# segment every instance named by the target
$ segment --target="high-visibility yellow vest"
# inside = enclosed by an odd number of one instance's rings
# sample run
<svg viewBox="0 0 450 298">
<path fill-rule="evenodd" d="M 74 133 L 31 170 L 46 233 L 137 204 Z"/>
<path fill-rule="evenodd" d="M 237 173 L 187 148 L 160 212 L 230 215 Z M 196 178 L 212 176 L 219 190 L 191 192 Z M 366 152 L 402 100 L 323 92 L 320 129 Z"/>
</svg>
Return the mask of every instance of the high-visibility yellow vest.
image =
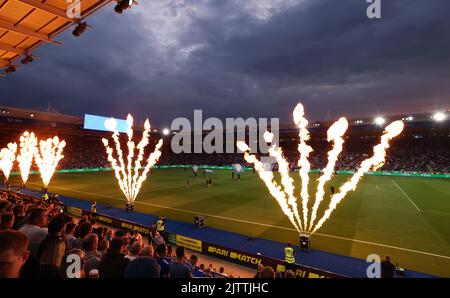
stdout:
<svg viewBox="0 0 450 298">
<path fill-rule="evenodd" d="M 157 227 L 157 231 L 159 232 L 164 231 L 164 225 L 162 220 L 158 220 L 156 223 Z"/>
<path fill-rule="evenodd" d="M 91 207 L 91 211 L 92 213 L 96 213 L 97 207 L 94 203 Z"/>
<path fill-rule="evenodd" d="M 42 195 L 42 200 L 43 198 L 46 202 L 49 198 L 47 193 L 46 193 Z"/>
<path fill-rule="evenodd" d="M 290 264 L 296 263 L 295 262 L 294 253 L 294 249 L 291 247 L 285 247 L 284 251 L 285 255 L 285 261 Z"/>
</svg>

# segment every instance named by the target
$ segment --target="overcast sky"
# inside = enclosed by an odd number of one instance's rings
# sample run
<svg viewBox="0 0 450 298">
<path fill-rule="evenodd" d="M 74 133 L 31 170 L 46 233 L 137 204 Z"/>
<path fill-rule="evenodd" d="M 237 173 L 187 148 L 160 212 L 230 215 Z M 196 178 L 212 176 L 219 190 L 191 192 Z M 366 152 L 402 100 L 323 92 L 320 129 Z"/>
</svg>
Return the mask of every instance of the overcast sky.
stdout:
<svg viewBox="0 0 450 298">
<path fill-rule="evenodd" d="M 141 0 L 138 5 L 120 15 L 115 14 L 112 4 L 87 20 L 93 28 L 76 39 L 69 31 L 58 37 L 64 46 L 45 45 L 34 53 L 41 58 L 28 66 L 23 66 L 13 75 L 0 79 L 0 104 L 33 109 L 45 109 L 48 104 L 60 112 L 76 115 L 90 113 L 124 118 L 129 111 L 138 118 L 150 117 L 152 123 L 159 126 L 170 125 L 173 118 L 181 116 L 192 117 L 194 109 L 203 109 L 205 116 L 226 117 L 280 117 L 283 124 L 292 121 L 291 111 L 300 99 L 305 105 L 310 120 L 330 120 L 342 115 L 353 117 L 398 113 L 427 112 L 450 108 L 450 0 L 382 0 L 382 20 L 371 20 L 366 17 L 367 0 Z"/>
</svg>

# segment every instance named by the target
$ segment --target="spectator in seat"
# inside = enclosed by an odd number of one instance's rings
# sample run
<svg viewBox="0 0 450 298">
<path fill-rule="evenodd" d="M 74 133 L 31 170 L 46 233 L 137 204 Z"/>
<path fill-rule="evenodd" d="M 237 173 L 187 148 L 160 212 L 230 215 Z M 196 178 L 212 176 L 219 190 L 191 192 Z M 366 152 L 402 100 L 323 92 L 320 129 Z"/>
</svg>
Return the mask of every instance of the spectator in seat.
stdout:
<svg viewBox="0 0 450 298">
<path fill-rule="evenodd" d="M 154 257 L 154 251 L 153 246 L 149 245 L 147 245 L 143 247 L 139 255 L 139 256 L 143 256 Z"/>
<path fill-rule="evenodd" d="M 172 261 L 172 259 L 167 257 L 167 246 L 164 244 L 160 244 L 162 245 L 157 246 L 155 252 L 155 258 L 158 263 L 159 264 L 161 269 L 160 272 L 160 277 L 163 278 L 168 278 L 170 270 L 169 266 Z"/>
<path fill-rule="evenodd" d="M 62 259 L 61 270 L 65 277 L 70 278 L 83 278 L 86 276 L 85 271 L 85 267 L 86 255 L 84 251 L 79 249 L 75 249 L 71 250 L 68 250 L 64 255 Z M 74 257 L 77 255 L 79 257 Z"/>
<path fill-rule="evenodd" d="M 269 266 L 265 266 L 260 272 L 260 274 L 259 278 L 275 278 L 275 273 L 273 268 Z"/>
<path fill-rule="evenodd" d="M 78 222 L 78 226 L 79 226 L 84 223 L 87 222 L 88 222 L 89 219 L 88 215 L 84 215 Z"/>
<path fill-rule="evenodd" d="M 66 227 L 67 219 L 64 214 L 58 214 L 53 217 L 50 221 L 48 225 L 48 234 L 44 240 L 40 243 L 38 250 L 37 257 L 42 264 L 51 264 L 60 267 L 61 265 L 62 258 L 68 246 L 66 238 L 64 236 L 64 232 Z"/>
<path fill-rule="evenodd" d="M 96 222 L 97 221 L 93 218 L 91 218 L 90 221 L 89 221 L 92 227 L 92 229 L 91 233 L 97 233 L 97 228 L 95 228 Z"/>
<path fill-rule="evenodd" d="M 384 261 L 381 262 L 381 278 L 394 278 L 395 272 L 396 272 L 396 268 L 394 264 L 391 263 L 391 259 L 390 256 L 386 256 Z"/>
<path fill-rule="evenodd" d="M 204 264 L 200 264 L 199 268 L 200 269 L 196 271 L 196 273 L 195 277 L 209 277 L 207 278 L 211 277 L 207 271 Z"/>
<path fill-rule="evenodd" d="M 165 241 L 163 237 L 159 232 L 155 232 L 154 236 L 152 240 L 153 240 L 153 244 L 156 246 L 158 246 L 165 243 Z M 170 252 L 171 254 L 171 250 L 170 248 Z"/>
<path fill-rule="evenodd" d="M 261 276 L 261 271 L 263 270 L 264 266 L 265 265 L 263 265 L 260 263 L 259 263 L 257 268 L 257 272 L 254 277 L 255 278 L 260 278 Z"/>
<path fill-rule="evenodd" d="M 201 270 L 201 268 L 197 266 L 198 261 L 198 257 L 195 255 L 191 255 L 188 262 L 187 261 L 188 266 L 191 266 L 190 269 L 192 268 L 191 273 L 193 276 L 194 277 L 201 278 L 208 277 L 208 275 L 204 273 L 204 264 L 203 266 L 203 270 Z"/>
<path fill-rule="evenodd" d="M 95 232 L 98 236 L 98 240 L 100 241 L 103 240 L 103 237 L 105 229 L 102 227 L 98 227 L 95 231 Z"/>
<path fill-rule="evenodd" d="M 172 259 L 173 259 L 173 250 L 171 245 L 167 245 L 167 249 L 166 256 Z"/>
<path fill-rule="evenodd" d="M 26 206 L 23 204 L 19 204 L 15 206 L 14 206 L 13 210 L 15 219 L 14 228 L 16 230 L 18 230 L 24 223 L 26 216 Z"/>
<path fill-rule="evenodd" d="M 99 265 L 99 274 L 100 278 L 121 278 L 124 276 L 124 272 L 129 263 L 129 259 L 125 258 L 123 252 L 125 248 L 125 241 L 121 238 L 115 238 L 110 241 L 110 246 L 107 252 L 102 258 Z"/>
<path fill-rule="evenodd" d="M 44 239 L 47 236 L 48 230 L 47 228 L 44 228 L 47 223 L 47 213 L 46 209 L 42 208 L 36 208 L 32 210 L 28 216 L 27 223 L 18 230 L 23 233 L 27 236 L 29 243 L 29 250 L 32 255 L 37 256 L 37 251 L 40 244 Z"/>
<path fill-rule="evenodd" d="M 77 249 L 82 249 L 82 244 L 84 237 L 85 237 L 89 234 L 92 233 L 92 225 L 88 222 L 82 222 L 78 227 L 78 238 L 72 242 L 72 248 Z"/>
<path fill-rule="evenodd" d="M 153 243 L 153 239 L 155 236 L 157 231 L 156 228 L 156 224 L 152 224 L 149 229 L 149 232 L 148 237 L 149 243 Z"/>
<path fill-rule="evenodd" d="M 189 258 L 187 262 L 186 261 L 186 266 L 188 267 L 192 275 L 194 275 L 194 274 L 198 260 L 198 257 L 196 255 L 192 254 Z"/>
<path fill-rule="evenodd" d="M 108 229 L 106 235 L 106 239 L 109 241 L 111 241 L 113 237 L 113 231 L 110 229 Z"/>
<path fill-rule="evenodd" d="M 142 256 L 136 258 L 129 263 L 125 271 L 124 276 L 126 278 L 160 278 L 160 269 L 161 269 L 159 265 L 154 258 L 146 256 Z"/>
<path fill-rule="evenodd" d="M 106 255 L 106 253 L 109 248 L 109 244 L 110 242 L 108 240 L 104 239 L 100 241 L 99 240 L 98 249 L 99 253 L 103 256 L 105 253 Z"/>
<path fill-rule="evenodd" d="M 220 267 L 219 270 L 219 272 L 222 276 L 227 277 L 229 276 L 225 273 L 224 272 L 224 267 Z"/>
<path fill-rule="evenodd" d="M 169 274 L 170 278 L 190 278 L 193 276 L 192 275 L 189 269 L 186 265 L 186 262 L 185 249 L 183 246 L 179 246 L 176 250 L 176 257 L 175 261 L 171 262 L 169 266 Z"/>
<path fill-rule="evenodd" d="M 114 238 L 125 238 L 126 234 L 126 232 L 122 230 L 116 230 L 118 231 L 114 232 Z"/>
<path fill-rule="evenodd" d="M 66 226 L 65 234 L 64 235 L 67 241 L 69 247 L 67 248 L 71 249 L 72 247 L 73 242 L 77 239 L 76 238 L 74 235 L 76 227 L 76 224 L 72 222 L 71 222 L 66 225 Z"/>
<path fill-rule="evenodd" d="M 96 269 L 94 269 L 90 271 L 88 276 L 86 277 L 89 278 L 95 278 L 93 279 L 99 278 L 99 271 Z"/>
<path fill-rule="evenodd" d="M 11 207 L 13 206 L 7 201 L 5 199 L 4 201 L 0 201 L 0 214 L 2 214 L 6 212 L 9 212 Z"/>
<path fill-rule="evenodd" d="M 132 261 L 138 257 L 141 254 L 142 248 L 141 244 L 137 241 L 136 241 L 131 245 L 130 254 L 126 255 L 126 259 L 127 258 L 131 261 Z M 151 253 L 150 251 L 150 255 L 151 257 Z"/>
<path fill-rule="evenodd" d="M 84 266 L 85 276 L 88 276 L 90 271 L 94 269 L 98 270 L 100 261 L 101 259 L 101 254 L 97 251 L 98 247 L 98 235 L 94 233 L 91 233 L 86 236 L 83 240 L 83 244 L 82 244 L 84 252 L 85 252 L 85 264 Z"/>
<path fill-rule="evenodd" d="M 29 256 L 28 245 L 28 240 L 25 234 L 17 231 L 10 230 L 6 231 L 0 231 L 0 278 L 16 278 L 20 277 L 21 269 L 25 263 Z"/>
<path fill-rule="evenodd" d="M 0 230 L 8 230 L 13 228 L 15 219 L 14 214 L 14 213 L 9 212 L 1 215 L 1 226 Z"/>
<path fill-rule="evenodd" d="M 212 277 L 211 278 L 213 277 L 212 270 L 210 267 L 205 267 L 207 268 L 203 268 L 205 269 L 201 271 L 208 277 Z"/>
<path fill-rule="evenodd" d="M 144 245 L 143 237 L 140 233 L 136 233 L 134 236 L 134 242 L 132 243 L 137 242 L 141 245 L 142 248 Z"/>
</svg>

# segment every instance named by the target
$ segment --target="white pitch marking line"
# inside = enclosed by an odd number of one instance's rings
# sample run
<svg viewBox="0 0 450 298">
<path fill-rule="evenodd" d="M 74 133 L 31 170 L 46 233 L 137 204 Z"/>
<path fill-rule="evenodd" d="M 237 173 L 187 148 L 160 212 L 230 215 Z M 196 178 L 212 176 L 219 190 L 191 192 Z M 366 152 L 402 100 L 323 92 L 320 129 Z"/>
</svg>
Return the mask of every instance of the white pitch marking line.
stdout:
<svg viewBox="0 0 450 298">
<path fill-rule="evenodd" d="M 392 185 L 390 184 L 383 184 L 379 185 L 376 185 L 375 188 L 380 191 L 392 193 L 398 193 L 398 191 L 389 190 L 385 189 L 384 189 L 380 186 L 388 185 Z"/>
<path fill-rule="evenodd" d="M 143 202 L 135 201 L 135 204 L 147 205 L 150 206 L 165 209 L 183 212 L 193 214 L 232 221 L 245 223 L 279 229 L 293 231 L 297 232 L 297 230 L 292 228 L 277 226 L 256 222 L 226 217 L 204 213 L 170 207 Z M 421 254 L 450 260 L 450 256 L 441 255 L 422 251 L 415 250 L 399 247 L 383 244 L 360 240 L 337 236 L 318 233 L 314 233 L 314 235 L 331 238 L 353 242 L 378 246 L 389 248 Z M 57 188 L 70 191 L 103 197 L 121 201 L 125 201 L 116 197 L 96 193 L 74 190 L 61 187 L 53 186 L 53 188 Z M 29 184 L 39 185 L 35 183 L 29 183 Z"/>
<path fill-rule="evenodd" d="M 425 210 L 420 211 L 423 213 L 439 214 L 442 215 L 450 215 L 450 213 L 445 212 L 433 211 Z"/>
<path fill-rule="evenodd" d="M 392 179 L 391 180 L 393 183 L 401 192 L 413 205 L 417 210 L 417 211 L 422 212 L 418 207 L 411 199 L 401 187 Z"/>
</svg>

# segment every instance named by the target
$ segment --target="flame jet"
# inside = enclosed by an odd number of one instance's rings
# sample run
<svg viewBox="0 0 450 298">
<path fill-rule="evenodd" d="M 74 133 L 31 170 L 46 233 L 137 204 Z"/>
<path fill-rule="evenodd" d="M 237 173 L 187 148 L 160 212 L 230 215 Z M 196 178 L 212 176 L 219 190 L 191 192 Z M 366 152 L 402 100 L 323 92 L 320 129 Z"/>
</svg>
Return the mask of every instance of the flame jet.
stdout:
<svg viewBox="0 0 450 298">
<path fill-rule="evenodd" d="M 17 157 L 17 160 L 19 164 L 19 167 L 23 184 L 25 185 L 29 177 L 30 171 L 34 156 L 38 150 L 37 145 L 37 139 L 34 133 L 26 131 L 21 135 L 19 146 L 20 147 L 19 154 Z"/>
<path fill-rule="evenodd" d="M 332 212 L 349 191 L 355 190 L 358 183 L 362 176 L 371 169 L 376 170 L 383 166 L 390 140 L 397 136 L 402 132 L 404 125 L 402 121 L 396 121 L 387 126 L 379 144 L 373 148 L 374 153 L 372 157 L 365 160 L 350 180 L 342 185 L 338 193 L 333 195 L 329 204 L 323 215 L 316 224 L 317 212 L 320 205 L 324 198 L 324 185 L 331 179 L 338 158 L 343 149 L 344 141 L 343 137 L 348 127 L 348 122 L 345 118 L 341 118 L 330 127 L 327 133 L 328 141 L 333 142 L 333 147 L 328 153 L 328 163 L 319 179 L 314 204 L 311 211 L 311 219 L 308 223 L 308 190 L 310 165 L 308 158 L 313 149 L 306 144 L 310 137 L 307 128 L 308 122 L 304 117 L 304 110 L 302 105 L 298 104 L 293 113 L 295 122 L 299 129 L 300 142 L 298 148 L 300 159 L 297 163 L 300 167 L 302 209 L 303 213 L 299 213 L 292 180 L 289 176 L 289 169 L 288 162 L 283 156 L 282 149 L 274 145 L 270 146 L 269 155 L 275 158 L 279 166 L 282 187 L 276 183 L 272 172 L 264 169 L 263 165 L 255 156 L 249 153 L 250 149 L 245 142 L 237 141 L 237 147 L 244 152 L 244 159 L 249 163 L 254 164 L 255 170 L 263 181 L 271 194 L 276 200 L 285 214 L 301 236 L 308 236 L 316 232 L 330 216 Z M 266 132 L 264 136 L 266 142 L 271 143 L 273 139 L 272 133 Z"/>
<path fill-rule="evenodd" d="M 297 231 L 301 233 L 300 225 L 295 221 L 294 213 L 289 207 L 285 194 L 281 188 L 274 180 L 273 173 L 264 169 L 263 163 L 258 160 L 255 156 L 249 153 L 250 149 L 245 142 L 241 141 L 237 142 L 237 146 L 241 151 L 245 152 L 244 155 L 245 160 L 250 163 L 253 163 L 256 171 L 263 182 L 264 182 L 270 193 L 276 200 L 280 206 L 283 212 L 288 218 Z"/>
<path fill-rule="evenodd" d="M 322 218 L 318 221 L 317 225 L 313 228 L 311 233 L 316 232 L 330 216 L 338 204 L 339 204 L 349 191 L 354 191 L 359 181 L 365 173 L 371 169 L 375 171 L 385 164 L 386 150 L 390 147 L 389 143 L 391 139 L 399 135 L 402 131 L 404 127 L 404 123 L 401 121 L 394 121 L 384 129 L 385 131 L 381 138 L 381 142 L 373 148 L 373 156 L 363 161 L 360 167 L 350 180 L 343 184 L 339 190 L 339 192 L 331 197 L 331 201 L 329 206 Z"/>
<path fill-rule="evenodd" d="M 9 143 L 6 148 L 1 149 L 0 154 L 0 168 L 4 174 L 6 182 L 7 181 L 8 181 L 11 170 L 12 170 L 13 164 L 16 158 L 17 144 L 15 143 Z"/>
<path fill-rule="evenodd" d="M 145 147 L 149 144 L 150 130 L 150 125 L 148 119 L 145 121 L 143 134 L 141 140 L 136 147 L 135 142 L 132 140 L 133 136 L 133 117 L 129 114 L 127 118 L 128 127 L 127 132 L 128 141 L 127 142 L 128 153 L 126 162 L 125 162 L 121 148 L 118 131 L 115 128 L 112 137 L 114 141 L 117 155 L 117 159 L 113 156 L 114 150 L 109 145 L 108 139 L 101 139 L 106 149 L 107 157 L 113 169 L 120 188 L 129 203 L 134 203 L 135 200 L 143 183 L 146 179 L 151 167 L 155 165 L 161 155 L 161 149 L 163 141 L 159 140 L 153 152 L 148 156 L 146 164 L 141 173 L 139 171 L 142 167 L 142 162 L 144 159 L 144 153 Z M 135 159 L 135 152 L 137 148 L 138 154 Z"/>
<path fill-rule="evenodd" d="M 309 177 L 309 172 L 311 167 L 308 158 L 310 154 L 313 150 L 311 146 L 307 145 L 306 143 L 310 138 L 309 132 L 307 128 L 308 124 L 308 120 L 304 116 L 304 109 L 303 105 L 299 103 L 294 110 L 293 114 L 295 123 L 299 129 L 299 134 L 300 142 L 298 146 L 298 150 L 300 154 L 298 165 L 300 168 L 299 174 L 301 178 L 301 192 L 303 216 L 303 220 L 306 226 L 308 219 L 308 205 L 309 195 L 308 191 Z"/>
<path fill-rule="evenodd" d="M 345 133 L 348 128 L 348 122 L 346 118 L 342 117 L 337 121 L 328 129 L 327 134 L 327 138 L 328 142 L 333 142 L 333 148 L 328 153 L 328 161 L 327 166 L 323 169 L 323 173 L 319 179 L 317 189 L 315 200 L 311 214 L 311 218 L 310 223 L 308 227 L 312 227 L 317 216 L 317 211 L 320 204 L 323 200 L 325 192 L 324 189 L 325 184 L 330 180 L 333 174 L 336 162 L 337 162 L 339 154 L 342 152 L 343 148 L 344 141 L 343 137 Z"/>
<path fill-rule="evenodd" d="M 55 137 L 46 139 L 39 142 L 39 148 L 35 154 L 35 161 L 39 169 L 44 187 L 47 188 L 54 173 L 59 162 L 63 157 L 62 152 L 66 145 L 66 141 L 60 141 L 56 135 Z"/>
<path fill-rule="evenodd" d="M 289 174 L 289 164 L 285 158 L 283 157 L 283 153 L 281 148 L 272 145 L 269 149 L 269 155 L 275 158 L 279 166 L 279 170 L 281 177 L 281 182 L 284 188 L 284 190 L 288 198 L 288 203 L 290 207 L 293 212 L 295 219 L 297 222 L 301 233 L 303 234 L 305 229 L 303 227 L 301 218 L 298 211 L 297 201 L 294 194 L 294 189 L 293 180 Z M 267 143 L 272 143 L 273 139 L 273 134 L 269 132 L 265 132 L 264 138 Z"/>
</svg>

